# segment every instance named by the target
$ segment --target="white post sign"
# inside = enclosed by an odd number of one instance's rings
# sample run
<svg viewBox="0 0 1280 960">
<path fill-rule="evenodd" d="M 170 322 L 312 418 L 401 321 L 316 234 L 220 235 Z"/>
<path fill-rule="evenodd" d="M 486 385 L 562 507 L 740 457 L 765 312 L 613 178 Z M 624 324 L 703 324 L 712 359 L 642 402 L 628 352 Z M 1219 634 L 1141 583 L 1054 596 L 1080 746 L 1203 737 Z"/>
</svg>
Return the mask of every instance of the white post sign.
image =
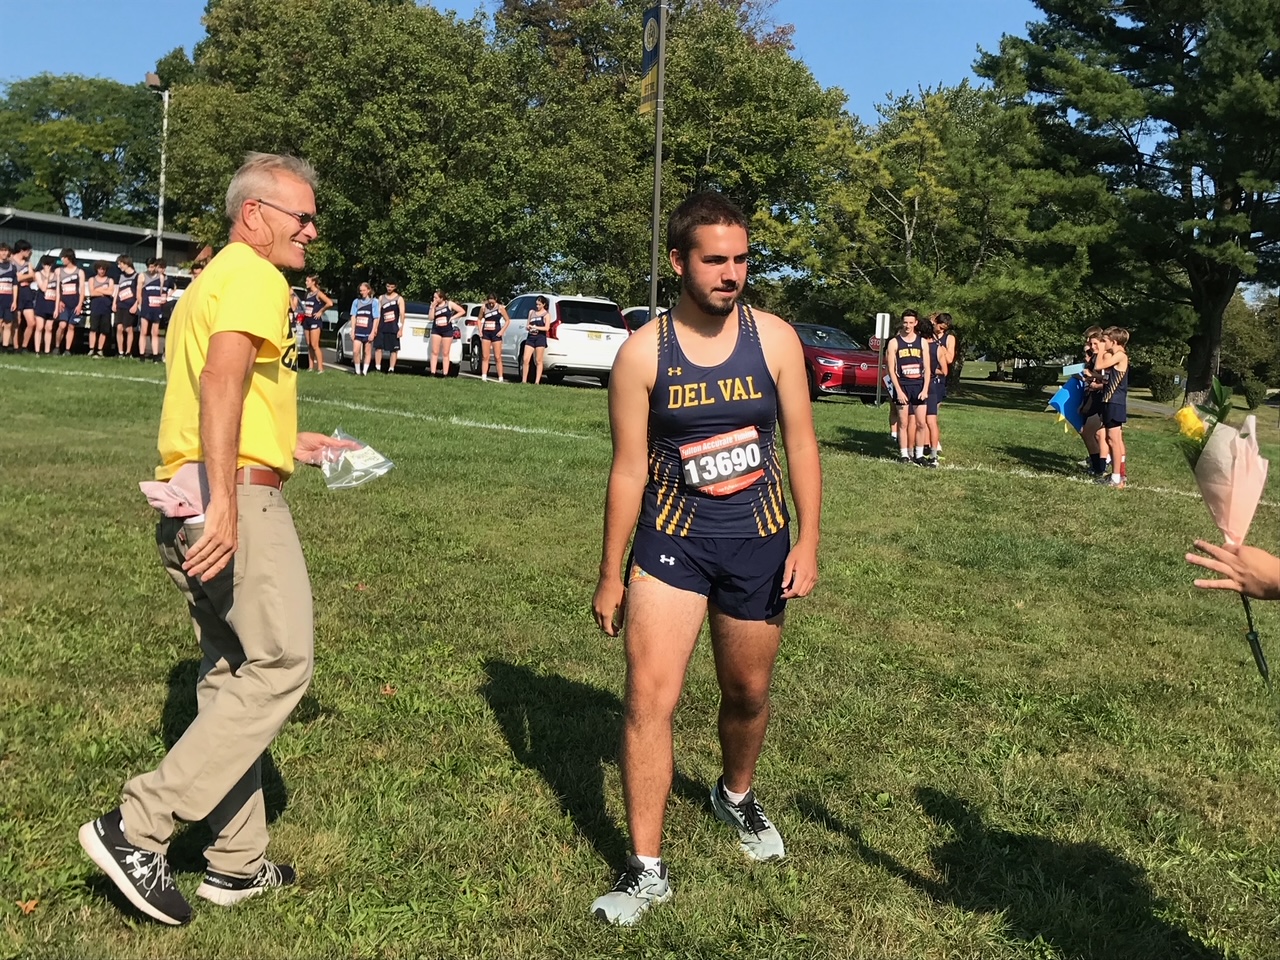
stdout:
<svg viewBox="0 0 1280 960">
<path fill-rule="evenodd" d="M 877 313 L 876 320 L 875 335 L 878 341 L 878 359 L 876 399 L 876 406 L 881 403 L 881 391 L 884 375 L 884 357 L 890 329 L 891 313 Z"/>
</svg>

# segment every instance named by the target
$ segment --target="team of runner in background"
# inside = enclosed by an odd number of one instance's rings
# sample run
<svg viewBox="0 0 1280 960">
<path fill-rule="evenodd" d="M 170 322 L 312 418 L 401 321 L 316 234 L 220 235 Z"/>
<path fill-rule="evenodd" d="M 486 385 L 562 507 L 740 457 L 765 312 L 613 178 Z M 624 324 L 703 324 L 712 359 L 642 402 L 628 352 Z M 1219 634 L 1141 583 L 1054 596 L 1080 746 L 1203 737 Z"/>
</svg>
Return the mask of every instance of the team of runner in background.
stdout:
<svg viewBox="0 0 1280 960">
<path fill-rule="evenodd" d="M 938 415 L 940 404 L 946 396 L 948 374 L 956 353 L 956 337 L 950 333 L 952 318 L 949 313 L 935 313 L 922 321 L 914 308 L 903 312 L 899 333 L 889 342 L 886 353 L 890 385 L 890 436 L 898 445 L 901 463 L 936 468 L 941 451 Z"/>
<path fill-rule="evenodd" d="M 58 258 L 46 254 L 32 265 L 33 250 L 29 242 L 21 239 L 12 247 L 0 242 L 0 349 L 12 353 L 28 351 L 41 355 L 72 353 L 79 329 L 87 330 L 89 356 L 105 358 L 111 330 L 115 328 L 117 356 L 162 361 L 161 331 L 167 324 L 174 298 L 175 282 L 167 276 L 164 259 L 148 259 L 145 276 L 137 271 L 130 256 L 117 257 L 118 279 L 109 276 L 110 266 L 104 261 L 95 262 L 93 276 L 87 278 L 72 249 L 62 249 Z M 197 277 L 204 264 L 196 263 L 191 271 Z M 133 353 L 137 334 L 137 354 Z"/>
</svg>

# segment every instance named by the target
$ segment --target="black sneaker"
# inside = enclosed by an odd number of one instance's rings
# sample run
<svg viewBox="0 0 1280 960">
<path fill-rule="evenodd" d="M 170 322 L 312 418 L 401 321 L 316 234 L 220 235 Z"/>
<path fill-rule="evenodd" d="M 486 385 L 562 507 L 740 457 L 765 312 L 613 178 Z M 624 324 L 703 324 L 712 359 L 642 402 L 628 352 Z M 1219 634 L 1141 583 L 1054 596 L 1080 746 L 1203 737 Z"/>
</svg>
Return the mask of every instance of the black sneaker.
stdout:
<svg viewBox="0 0 1280 960">
<path fill-rule="evenodd" d="M 121 812 L 118 808 L 80 827 L 78 836 L 80 844 L 87 854 L 135 907 L 147 916 L 169 925 L 181 925 L 190 921 L 192 914 L 191 907 L 173 883 L 166 855 L 134 846 L 128 842 L 123 833 Z"/>
<path fill-rule="evenodd" d="M 898 463 L 905 465 L 910 465 L 914 463 L 911 457 L 907 456 L 901 456 Z"/>
<path fill-rule="evenodd" d="M 207 870 L 203 881 L 196 891 L 196 895 L 222 906 L 231 906 L 245 899 L 262 893 L 269 889 L 294 885 L 297 871 L 289 864 L 275 864 L 270 861 L 264 861 L 260 869 L 254 876 L 246 878 L 232 876 Z"/>
<path fill-rule="evenodd" d="M 936 458 L 927 456 L 918 461 L 921 466 L 931 469 L 936 469 L 938 466 L 938 462 Z"/>
</svg>

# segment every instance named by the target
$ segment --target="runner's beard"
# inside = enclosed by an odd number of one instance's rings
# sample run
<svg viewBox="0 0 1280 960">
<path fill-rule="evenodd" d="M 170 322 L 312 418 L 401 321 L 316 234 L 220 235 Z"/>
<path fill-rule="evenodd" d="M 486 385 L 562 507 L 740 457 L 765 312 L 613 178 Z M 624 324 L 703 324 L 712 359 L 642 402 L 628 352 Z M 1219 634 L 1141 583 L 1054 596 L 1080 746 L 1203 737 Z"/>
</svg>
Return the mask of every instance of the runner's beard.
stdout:
<svg viewBox="0 0 1280 960">
<path fill-rule="evenodd" d="M 704 313 L 710 316 L 727 317 L 735 308 L 738 291 L 737 286 L 731 291 L 720 290 L 704 291 L 693 285 L 688 285 L 684 291 Z"/>
</svg>

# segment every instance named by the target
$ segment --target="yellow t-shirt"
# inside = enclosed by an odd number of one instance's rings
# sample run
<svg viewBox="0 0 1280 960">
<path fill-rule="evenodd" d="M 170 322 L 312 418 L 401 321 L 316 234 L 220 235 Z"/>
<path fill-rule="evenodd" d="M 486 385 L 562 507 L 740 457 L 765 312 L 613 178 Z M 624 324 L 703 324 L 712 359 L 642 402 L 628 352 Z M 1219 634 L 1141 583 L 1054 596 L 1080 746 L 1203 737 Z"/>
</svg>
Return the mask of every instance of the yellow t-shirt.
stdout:
<svg viewBox="0 0 1280 960">
<path fill-rule="evenodd" d="M 269 467 L 286 477 L 293 472 L 297 437 L 296 348 L 289 317 L 290 288 L 281 271 L 244 243 L 234 242 L 218 253 L 185 292 L 174 309 L 166 338 L 167 381 L 158 440 L 161 463 L 155 471 L 158 480 L 168 480 L 185 463 L 203 461 L 199 430 L 199 382 L 213 334 L 228 331 L 241 332 L 262 340 L 242 407 L 238 466 L 255 465 Z"/>
</svg>

